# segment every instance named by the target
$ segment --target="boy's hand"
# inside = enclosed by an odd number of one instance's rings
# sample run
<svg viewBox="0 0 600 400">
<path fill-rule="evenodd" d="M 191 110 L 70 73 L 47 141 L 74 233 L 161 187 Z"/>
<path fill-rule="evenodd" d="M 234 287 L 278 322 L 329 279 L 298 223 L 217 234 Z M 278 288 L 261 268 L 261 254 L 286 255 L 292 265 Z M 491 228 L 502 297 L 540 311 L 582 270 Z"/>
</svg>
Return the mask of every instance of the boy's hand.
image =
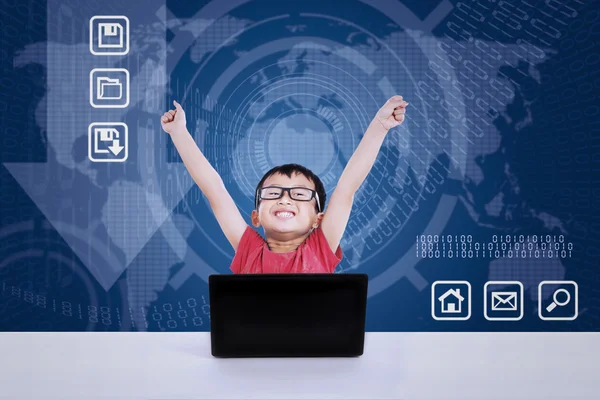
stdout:
<svg viewBox="0 0 600 400">
<path fill-rule="evenodd" d="M 171 134 L 177 130 L 186 128 L 186 120 L 185 113 L 180 104 L 174 100 L 173 103 L 175 106 L 175 110 L 170 110 L 164 113 L 161 119 L 161 126 L 167 133 Z"/>
<path fill-rule="evenodd" d="M 402 96 L 392 96 L 384 105 L 378 112 L 375 117 L 379 122 L 386 130 L 386 131 L 401 124 L 405 120 L 405 115 L 406 107 L 409 103 L 403 100 Z"/>
</svg>

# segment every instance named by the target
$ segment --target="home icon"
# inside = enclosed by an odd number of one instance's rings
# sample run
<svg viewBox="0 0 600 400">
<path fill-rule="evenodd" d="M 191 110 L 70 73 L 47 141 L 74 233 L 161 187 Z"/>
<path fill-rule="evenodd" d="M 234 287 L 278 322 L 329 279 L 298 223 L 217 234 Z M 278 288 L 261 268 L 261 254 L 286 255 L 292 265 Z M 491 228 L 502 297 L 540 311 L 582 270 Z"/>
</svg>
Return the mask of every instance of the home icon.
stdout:
<svg viewBox="0 0 600 400">
<path fill-rule="evenodd" d="M 461 313 L 462 305 L 463 300 L 464 302 L 464 297 L 460 295 L 460 288 L 450 289 L 437 299 L 442 303 L 441 310 L 442 313 Z"/>
<path fill-rule="evenodd" d="M 466 320 L 470 318 L 471 312 L 471 287 L 469 282 L 465 281 L 435 281 L 432 286 L 431 298 L 432 316 L 435 320 Z"/>
</svg>

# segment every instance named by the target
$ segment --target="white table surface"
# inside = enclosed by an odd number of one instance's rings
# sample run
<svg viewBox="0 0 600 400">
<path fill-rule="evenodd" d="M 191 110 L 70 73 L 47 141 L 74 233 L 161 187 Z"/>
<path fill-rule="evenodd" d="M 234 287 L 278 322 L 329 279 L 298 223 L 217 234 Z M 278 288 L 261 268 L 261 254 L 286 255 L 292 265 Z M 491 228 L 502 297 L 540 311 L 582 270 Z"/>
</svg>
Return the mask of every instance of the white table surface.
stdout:
<svg viewBox="0 0 600 400">
<path fill-rule="evenodd" d="M 364 356 L 357 358 L 312 358 L 215 359 L 210 354 L 209 333 L 0 333 L 0 399 L 91 399 L 95 398 L 126 399 L 430 399 L 528 399 L 598 399 L 600 391 L 600 334 L 468 333 L 367 333 Z"/>
</svg>

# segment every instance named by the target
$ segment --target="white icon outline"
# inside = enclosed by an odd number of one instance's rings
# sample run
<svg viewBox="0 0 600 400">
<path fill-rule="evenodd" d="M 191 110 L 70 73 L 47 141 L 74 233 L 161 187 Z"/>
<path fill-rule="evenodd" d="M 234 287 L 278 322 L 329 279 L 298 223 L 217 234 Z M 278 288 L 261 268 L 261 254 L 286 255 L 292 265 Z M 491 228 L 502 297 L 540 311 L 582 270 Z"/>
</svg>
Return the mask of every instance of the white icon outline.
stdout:
<svg viewBox="0 0 600 400">
<path fill-rule="evenodd" d="M 487 281 L 484 286 L 484 316 L 486 320 L 491 321 L 518 321 L 522 319 L 524 315 L 524 287 L 522 283 L 518 281 Z M 488 290 L 487 290 L 489 285 L 495 285 L 512 286 L 516 285 L 519 286 L 519 292 L 518 294 L 520 298 L 517 307 L 520 307 L 520 311 L 519 316 L 509 317 L 492 317 L 488 316 L 488 304 L 487 300 Z M 509 293 L 507 290 L 502 292 L 493 292 L 491 293 Z M 512 293 L 517 293 L 515 292 L 509 292 Z M 505 310 L 508 311 L 513 311 L 511 310 Z"/>
<path fill-rule="evenodd" d="M 101 76 L 96 78 L 96 91 L 99 92 L 97 98 L 99 100 L 121 100 L 123 96 L 122 84 L 118 78 L 113 79 L 106 77 Z M 118 88 L 118 96 L 105 96 L 105 88 L 114 86 Z"/>
<path fill-rule="evenodd" d="M 90 105 L 95 108 L 126 108 L 130 102 L 130 78 L 129 71 L 124 68 L 95 68 L 90 71 L 89 81 L 90 101 Z M 94 73 L 110 73 L 112 72 L 119 72 L 125 74 L 125 84 L 126 88 L 125 93 L 125 104 L 96 104 L 94 100 L 111 100 L 107 98 L 101 99 L 95 99 L 96 90 L 98 89 L 97 85 L 101 84 L 99 80 L 104 78 L 111 81 L 111 79 L 105 76 L 101 76 L 96 79 L 96 88 L 94 86 Z M 117 79 L 120 86 L 121 84 L 121 99 L 122 97 L 122 84 L 124 83 Z"/>
<path fill-rule="evenodd" d="M 578 316 L 578 284 L 574 281 L 541 281 L 538 286 L 538 315 L 541 320 L 548 321 L 571 321 L 575 320 Z M 574 297 L 574 315 L 570 317 L 545 317 L 542 312 L 543 305 L 542 292 L 542 288 L 544 284 L 551 285 L 573 285 L 574 289 L 573 296 L 570 296 L 569 300 L 560 306 L 565 306 L 571 303 Z M 563 288 L 558 288 L 553 290 L 552 299 L 554 304 L 555 300 L 554 298 L 557 292 L 567 290 Z M 548 311 L 551 312 L 552 310 Z"/>
<path fill-rule="evenodd" d="M 88 159 L 93 162 L 123 162 L 127 160 L 128 156 L 128 128 L 126 124 L 121 122 L 92 122 L 88 127 Z M 95 133 L 93 129 L 100 126 L 108 126 L 112 127 L 119 126 L 123 127 L 123 145 L 124 157 L 111 159 L 111 158 L 104 159 L 100 158 L 94 158 L 92 154 L 101 153 L 108 153 L 108 150 L 101 150 L 97 148 L 97 142 L 95 139 Z M 91 151 L 94 146 L 94 152 Z M 95 144 L 92 146 L 92 142 Z"/>
<path fill-rule="evenodd" d="M 471 301 L 472 293 L 471 284 L 467 281 L 436 281 L 432 284 L 431 293 L 431 314 L 434 320 L 441 321 L 463 321 L 468 320 L 471 316 Z M 436 316 L 435 310 L 436 302 L 435 288 L 437 284 L 457 285 L 455 284 L 466 285 L 467 287 L 467 315 L 463 317 L 440 317 Z"/>
<path fill-rule="evenodd" d="M 115 48 L 119 49 L 123 48 L 123 31 L 124 27 L 119 23 L 112 22 L 110 23 L 105 22 L 98 24 L 98 48 L 102 49 L 111 48 Z M 113 28 L 118 28 L 118 34 L 117 34 L 119 41 L 117 44 L 105 43 L 102 42 L 103 37 L 107 36 L 106 31 Z"/>
<path fill-rule="evenodd" d="M 500 292 L 492 291 L 492 302 L 491 311 L 518 311 L 517 296 L 519 292 Z"/>
<path fill-rule="evenodd" d="M 89 24 L 90 36 L 90 52 L 94 55 L 108 56 L 119 55 L 125 55 L 129 53 L 130 33 L 130 22 L 127 16 L 121 15 L 98 15 L 92 17 Z M 101 20 L 104 19 L 121 19 L 126 23 L 124 28 L 125 32 L 121 31 L 121 44 L 118 48 L 123 48 L 123 50 L 119 51 L 98 51 L 94 50 L 94 20 Z M 107 48 L 116 47 L 116 45 L 105 45 L 101 48 Z M 123 47 L 123 43 L 122 35 L 125 34 L 125 39 L 124 48 Z M 101 32 L 98 32 L 99 41 Z M 114 22 L 111 24 L 120 24 Z M 98 25 L 101 26 L 100 22 Z"/>
</svg>

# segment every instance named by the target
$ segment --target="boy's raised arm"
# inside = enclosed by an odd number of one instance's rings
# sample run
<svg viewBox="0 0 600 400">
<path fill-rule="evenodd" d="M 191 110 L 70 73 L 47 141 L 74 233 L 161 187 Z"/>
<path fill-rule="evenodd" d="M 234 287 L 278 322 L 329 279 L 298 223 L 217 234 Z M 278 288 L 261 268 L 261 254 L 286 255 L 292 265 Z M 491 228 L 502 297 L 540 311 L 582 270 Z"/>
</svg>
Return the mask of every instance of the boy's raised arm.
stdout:
<svg viewBox="0 0 600 400">
<path fill-rule="evenodd" d="M 175 110 L 166 111 L 161 118 L 162 127 L 171 137 L 175 146 L 192 178 L 209 201 L 210 205 L 221 228 L 231 245 L 236 250 L 247 225 L 232 198 L 226 189 L 220 176 L 203 154 L 186 128 L 186 122 L 185 113 L 180 104 L 174 100 Z"/>
<path fill-rule="evenodd" d="M 321 223 L 321 229 L 332 251 L 336 251 L 345 230 L 351 211 L 355 193 L 363 182 L 373 166 L 382 144 L 387 133 L 390 129 L 399 125 L 404 121 L 407 102 L 403 100 L 402 96 L 394 96 L 387 101 L 377 114 L 370 124 L 361 141 L 346 166 L 332 195 Z"/>
</svg>

